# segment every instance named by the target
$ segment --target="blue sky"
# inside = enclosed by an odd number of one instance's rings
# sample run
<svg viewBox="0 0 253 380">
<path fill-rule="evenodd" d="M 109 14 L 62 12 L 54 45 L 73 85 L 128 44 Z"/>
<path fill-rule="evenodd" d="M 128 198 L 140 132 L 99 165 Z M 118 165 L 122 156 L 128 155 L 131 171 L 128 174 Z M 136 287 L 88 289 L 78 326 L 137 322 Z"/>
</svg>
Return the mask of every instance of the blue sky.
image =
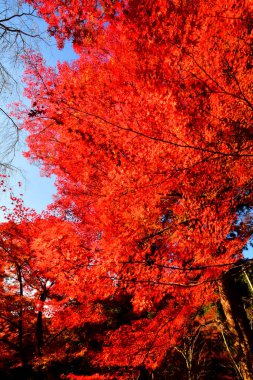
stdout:
<svg viewBox="0 0 253 380">
<path fill-rule="evenodd" d="M 32 165 L 23 157 L 22 152 L 26 150 L 25 137 L 25 133 L 21 133 L 19 140 L 20 140 L 16 147 L 15 156 L 11 164 L 18 169 L 12 172 L 8 183 L 9 187 L 13 189 L 13 193 L 18 196 L 20 192 L 23 194 L 23 198 L 26 206 L 34 209 L 39 212 L 45 209 L 48 204 L 52 202 L 52 196 L 55 192 L 54 182 L 54 178 L 41 177 L 39 167 Z M 39 49 L 48 65 L 52 66 L 56 66 L 58 61 L 73 61 L 78 57 L 73 50 L 70 43 L 66 43 L 64 49 L 58 50 L 54 39 L 48 37 L 47 42 L 49 43 L 41 42 L 39 44 Z M 20 88 L 12 94 L 7 94 L 5 98 L 5 102 L 2 101 L 1 106 L 6 110 L 8 104 L 21 98 L 23 101 L 27 101 L 22 98 L 22 85 L 21 81 L 22 77 L 22 66 L 18 66 L 13 70 L 10 66 L 10 70 L 15 78 L 19 83 Z M 45 34 L 46 33 L 47 25 L 43 20 L 39 20 L 38 25 L 41 32 Z M 8 194 L 2 194 L 1 203 L 9 207 Z M 18 182 L 22 182 L 22 188 L 17 187 Z M 0 222 L 3 217 L 0 212 Z"/>
<path fill-rule="evenodd" d="M 55 192 L 54 182 L 54 178 L 41 177 L 40 174 L 39 168 L 34 165 L 32 165 L 22 156 L 22 150 L 25 150 L 25 146 L 24 142 L 25 136 L 21 136 L 22 141 L 16 153 L 15 159 L 14 159 L 12 164 L 19 169 L 21 173 L 16 172 L 12 181 L 13 182 L 12 186 L 15 187 L 15 182 L 21 181 L 22 185 L 22 189 L 24 196 L 25 205 L 35 209 L 39 212 L 46 208 L 46 207 L 52 200 L 52 196 Z M 55 45 L 50 47 L 45 45 L 41 46 L 41 52 L 46 60 L 48 65 L 56 66 L 57 61 L 72 61 L 77 57 L 72 48 L 70 43 L 68 43 L 63 50 L 59 51 Z"/>
</svg>

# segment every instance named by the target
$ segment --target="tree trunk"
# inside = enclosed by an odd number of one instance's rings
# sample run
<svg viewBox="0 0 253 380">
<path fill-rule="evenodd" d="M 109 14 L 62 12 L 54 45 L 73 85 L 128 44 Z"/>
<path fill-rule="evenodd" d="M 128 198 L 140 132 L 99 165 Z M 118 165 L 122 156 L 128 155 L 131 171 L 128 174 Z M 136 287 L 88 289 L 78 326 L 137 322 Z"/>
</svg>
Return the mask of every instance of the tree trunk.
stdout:
<svg viewBox="0 0 253 380">
<path fill-rule="evenodd" d="M 25 369 L 28 365 L 23 343 L 23 298 L 23 282 L 22 278 L 21 267 L 18 265 L 16 265 L 18 281 L 19 283 L 19 289 L 20 307 L 19 311 L 18 330 L 18 341 L 19 353 L 22 364 L 22 365 Z"/>
<path fill-rule="evenodd" d="M 36 350 L 39 356 L 40 355 L 41 357 L 42 353 L 42 349 L 44 341 L 43 340 L 43 311 L 42 313 L 44 303 L 46 299 L 47 295 L 47 290 L 45 289 L 42 293 L 40 297 L 41 304 L 40 309 L 38 313 L 36 324 L 36 333 L 35 331 L 36 339 Z"/>
<path fill-rule="evenodd" d="M 233 350 L 230 351 L 233 356 L 233 360 L 239 369 L 241 378 L 244 380 L 253 380 L 253 359 L 252 355 L 253 343 L 253 336 L 247 316 L 243 306 L 240 291 L 240 287 L 234 281 L 235 275 L 240 273 L 238 268 L 234 268 L 225 274 L 219 286 L 221 304 L 225 315 L 228 328 L 233 337 Z"/>
<path fill-rule="evenodd" d="M 42 351 L 41 351 L 43 344 L 43 326 L 42 315 L 42 311 L 39 311 L 38 314 L 36 324 L 36 350 L 38 354 L 39 355 L 41 356 L 42 355 Z"/>
</svg>

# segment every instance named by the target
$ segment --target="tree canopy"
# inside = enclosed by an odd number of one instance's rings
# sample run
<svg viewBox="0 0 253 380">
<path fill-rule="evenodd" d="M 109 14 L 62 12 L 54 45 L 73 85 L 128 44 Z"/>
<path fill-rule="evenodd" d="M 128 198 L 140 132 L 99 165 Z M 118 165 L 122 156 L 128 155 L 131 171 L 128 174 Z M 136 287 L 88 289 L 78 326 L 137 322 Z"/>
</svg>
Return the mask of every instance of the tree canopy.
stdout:
<svg viewBox="0 0 253 380">
<path fill-rule="evenodd" d="M 40 368 L 57 359 L 62 363 L 61 373 L 72 379 L 132 379 L 165 378 L 212 379 L 252 378 L 250 314 L 251 266 L 243 261 L 242 249 L 252 234 L 251 211 L 253 193 L 252 96 L 252 1 L 164 1 L 47 1 L 27 0 L 48 23 L 49 32 L 56 37 L 59 48 L 69 39 L 80 57 L 72 63 L 59 63 L 57 68 L 48 67 L 40 54 L 32 51 L 24 57 L 26 68 L 24 75 L 25 95 L 30 101 L 30 107 L 18 103 L 13 113 L 21 120 L 20 127 L 29 132 L 27 158 L 41 165 L 43 175 L 56 175 L 57 196 L 47 212 L 41 215 L 29 214 L 17 198 L 19 221 L 12 216 L 1 227 L 2 300 L 0 314 L 3 325 L 0 338 L 4 344 L 2 361 L 12 360 L 14 368 L 19 359 L 24 367 Z M 206 365 L 203 373 L 197 369 L 201 359 Z M 244 308 L 235 305 L 244 298 Z M 63 367 L 70 362 L 72 371 Z M 179 369 L 183 359 L 185 371 Z M 217 347 L 209 352 L 210 344 Z"/>
</svg>

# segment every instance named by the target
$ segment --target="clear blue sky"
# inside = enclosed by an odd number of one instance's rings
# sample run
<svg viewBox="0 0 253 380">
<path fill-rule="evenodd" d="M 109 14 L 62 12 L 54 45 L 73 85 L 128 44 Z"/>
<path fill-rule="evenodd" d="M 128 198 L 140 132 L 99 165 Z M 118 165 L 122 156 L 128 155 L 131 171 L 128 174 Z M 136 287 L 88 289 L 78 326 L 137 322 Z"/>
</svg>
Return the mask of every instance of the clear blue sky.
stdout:
<svg viewBox="0 0 253 380">
<path fill-rule="evenodd" d="M 20 147 L 16 154 L 13 164 L 15 166 L 21 171 L 21 175 L 17 172 L 12 181 L 21 181 L 23 185 L 22 190 L 23 190 L 25 205 L 35 209 L 39 212 L 46 208 L 46 207 L 52 200 L 52 195 L 55 191 L 54 183 L 54 179 L 40 176 L 39 168 L 29 163 L 22 155 L 21 150 L 25 150 L 23 145 L 23 149 Z M 58 61 L 70 61 L 78 57 L 74 52 L 70 44 L 67 44 L 63 50 L 59 51 L 56 46 L 50 47 L 43 45 L 41 47 L 41 51 L 48 64 L 52 66 L 56 65 Z"/>
<path fill-rule="evenodd" d="M 26 150 L 25 139 L 25 134 L 20 134 L 20 141 L 17 147 L 14 160 L 12 161 L 12 165 L 17 168 L 17 171 L 13 171 L 9 180 L 9 184 L 15 195 L 23 194 L 23 198 L 26 206 L 34 209 L 39 212 L 45 209 L 47 205 L 52 202 L 52 196 L 55 192 L 54 182 L 54 178 L 41 177 L 39 168 L 34 165 L 32 165 L 23 157 L 22 152 Z M 49 44 L 42 42 L 38 45 L 41 52 L 48 65 L 55 66 L 58 61 L 66 61 L 70 62 L 78 57 L 73 50 L 71 44 L 67 43 L 63 50 L 58 50 L 54 38 L 49 38 Z M 6 109 L 8 103 L 19 100 L 15 97 L 19 95 L 14 93 L 12 96 L 7 97 L 6 104 L 1 105 Z M 22 75 L 22 68 L 19 66 L 14 74 L 16 79 L 21 83 Z M 47 26 L 43 20 L 39 20 L 39 26 L 40 30 L 45 33 Z M 9 206 L 8 198 L 8 194 L 3 194 L 1 203 Z M 22 183 L 21 189 L 17 186 L 18 182 Z M 22 87 L 18 92 L 22 94 Z M 0 212 L 0 221 L 2 220 L 2 216 Z"/>
</svg>

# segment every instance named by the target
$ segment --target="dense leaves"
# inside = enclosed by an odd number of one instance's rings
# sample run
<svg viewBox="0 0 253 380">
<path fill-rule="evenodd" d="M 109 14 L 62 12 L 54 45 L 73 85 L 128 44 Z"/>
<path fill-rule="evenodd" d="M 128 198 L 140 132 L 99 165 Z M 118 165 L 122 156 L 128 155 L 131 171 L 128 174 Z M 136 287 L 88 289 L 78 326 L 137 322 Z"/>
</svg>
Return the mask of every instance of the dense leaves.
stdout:
<svg viewBox="0 0 253 380">
<path fill-rule="evenodd" d="M 37 289 L 28 295 L 28 302 L 36 305 L 39 295 L 44 294 L 39 306 L 30 306 L 34 315 L 39 315 L 43 304 L 48 337 L 65 329 L 63 356 L 69 352 L 66 345 L 77 338 L 82 346 L 81 352 L 71 347 L 73 357 L 84 357 L 95 370 L 83 372 L 90 378 L 129 378 L 139 376 L 145 378 L 165 364 L 168 353 L 175 355 L 174 349 L 185 359 L 189 380 L 192 376 L 193 346 L 211 330 L 212 338 L 228 346 L 224 333 L 226 325 L 214 310 L 220 297 L 226 318 L 230 315 L 229 296 L 223 287 L 222 277 L 242 256 L 242 250 L 252 233 L 248 210 L 252 202 L 252 83 L 252 7 L 249 1 L 185 1 L 95 2 L 64 2 L 30 1 L 49 24 L 50 32 L 56 36 L 59 46 L 70 38 L 80 56 L 75 62 L 58 64 L 57 70 L 46 66 L 41 56 L 32 52 L 25 53 L 25 94 L 31 101 L 31 107 L 17 105 L 15 114 L 23 120 L 22 127 L 29 132 L 27 157 L 41 165 L 43 174 L 56 176 L 57 195 L 47 215 L 25 222 L 3 225 L 3 232 L 14 229 L 2 242 L 8 246 L 16 234 L 27 246 L 28 258 L 14 246 L 12 256 L 22 269 L 23 281 Z M 232 360 L 235 370 L 244 379 L 250 378 L 246 352 L 236 354 L 238 365 L 234 365 L 234 353 L 221 351 L 220 356 L 213 353 L 213 360 Z M 34 272 L 41 280 L 47 293 L 42 293 L 41 283 L 33 285 Z M 12 262 L 4 268 L 7 277 L 14 266 Z M 44 352 L 48 355 L 57 349 L 54 345 Z M 14 282 L 6 282 L 15 291 Z M 82 341 L 78 335 L 81 329 L 83 336 Z M 3 291 L 9 295 L 6 284 Z"/>
</svg>

